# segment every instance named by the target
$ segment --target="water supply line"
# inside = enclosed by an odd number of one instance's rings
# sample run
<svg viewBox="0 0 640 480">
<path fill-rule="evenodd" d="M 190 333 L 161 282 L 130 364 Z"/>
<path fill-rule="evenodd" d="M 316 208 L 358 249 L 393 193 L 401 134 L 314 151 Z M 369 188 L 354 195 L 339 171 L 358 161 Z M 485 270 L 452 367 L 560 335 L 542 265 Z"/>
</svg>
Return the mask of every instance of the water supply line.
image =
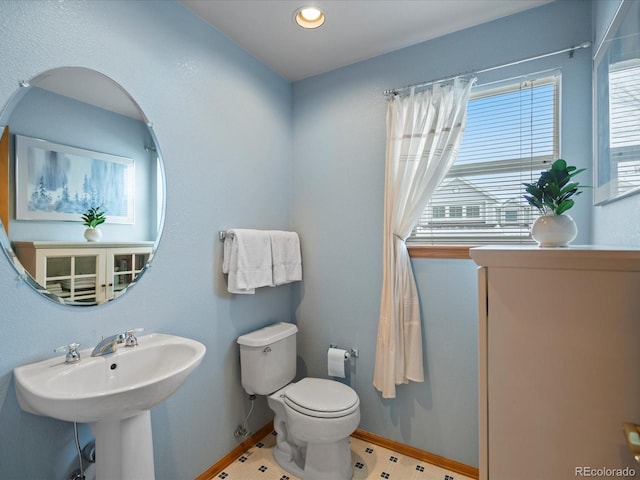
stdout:
<svg viewBox="0 0 640 480">
<path fill-rule="evenodd" d="M 249 395 L 249 400 L 250 398 L 251 404 L 250 409 L 242 424 L 238 427 L 234 433 L 234 435 L 236 438 L 249 436 L 250 432 L 248 430 L 248 421 L 251 414 L 253 410 L 256 397 L 256 395 L 251 394 L 253 395 Z"/>
<path fill-rule="evenodd" d="M 74 436 L 76 449 L 78 457 L 79 465 L 79 470 L 74 471 L 69 478 L 69 480 L 85 480 L 85 475 L 83 465 L 82 457 L 79 440 L 77 423 L 73 421 L 74 427 Z"/>
</svg>

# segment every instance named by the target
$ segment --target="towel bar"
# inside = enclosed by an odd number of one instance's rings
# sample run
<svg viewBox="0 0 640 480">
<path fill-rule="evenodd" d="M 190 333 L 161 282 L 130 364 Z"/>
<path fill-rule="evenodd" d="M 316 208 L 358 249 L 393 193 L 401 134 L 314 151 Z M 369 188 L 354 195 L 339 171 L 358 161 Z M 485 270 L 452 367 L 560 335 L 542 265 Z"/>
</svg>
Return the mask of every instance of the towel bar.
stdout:
<svg viewBox="0 0 640 480">
<path fill-rule="evenodd" d="M 228 233 L 225 231 L 219 231 L 219 239 L 220 241 L 224 241 L 228 234 L 230 238 L 231 238 L 233 234 L 231 233 L 232 232 Z"/>
</svg>

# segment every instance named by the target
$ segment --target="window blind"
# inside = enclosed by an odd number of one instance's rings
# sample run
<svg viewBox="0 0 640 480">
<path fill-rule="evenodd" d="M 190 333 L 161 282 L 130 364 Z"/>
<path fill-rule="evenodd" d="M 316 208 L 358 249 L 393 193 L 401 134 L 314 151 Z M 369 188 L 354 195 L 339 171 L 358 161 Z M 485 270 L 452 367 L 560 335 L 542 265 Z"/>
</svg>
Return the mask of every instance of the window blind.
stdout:
<svg viewBox="0 0 640 480">
<path fill-rule="evenodd" d="M 640 59 L 636 58 L 611 64 L 609 72 L 609 115 L 610 155 L 612 167 L 615 173 L 611 176 L 617 179 L 617 188 L 620 193 L 637 189 L 640 185 Z"/>
<path fill-rule="evenodd" d="M 523 183 L 536 181 L 541 171 L 547 169 L 558 156 L 559 94 L 560 74 L 473 92 L 467 108 L 467 123 L 456 161 L 420 217 L 409 241 L 426 244 L 533 243 L 528 232 L 539 212 L 531 208 L 523 197 L 524 191 Z"/>
</svg>

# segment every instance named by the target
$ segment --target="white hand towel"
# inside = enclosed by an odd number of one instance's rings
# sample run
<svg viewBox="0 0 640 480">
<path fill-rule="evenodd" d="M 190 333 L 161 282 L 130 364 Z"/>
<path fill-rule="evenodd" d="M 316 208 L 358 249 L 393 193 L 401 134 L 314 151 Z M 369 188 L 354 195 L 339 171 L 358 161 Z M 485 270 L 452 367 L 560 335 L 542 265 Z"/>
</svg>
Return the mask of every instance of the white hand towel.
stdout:
<svg viewBox="0 0 640 480">
<path fill-rule="evenodd" d="M 296 232 L 278 231 L 270 231 L 273 268 L 273 285 L 276 286 L 296 281 L 302 280 L 302 268 L 299 236 Z"/>
<path fill-rule="evenodd" d="M 273 285 L 271 242 L 269 232 L 260 230 L 242 229 L 232 229 L 227 231 L 224 246 L 223 272 L 228 274 L 227 290 L 231 293 L 242 293 L 246 294 L 255 293 L 255 288 Z"/>
</svg>

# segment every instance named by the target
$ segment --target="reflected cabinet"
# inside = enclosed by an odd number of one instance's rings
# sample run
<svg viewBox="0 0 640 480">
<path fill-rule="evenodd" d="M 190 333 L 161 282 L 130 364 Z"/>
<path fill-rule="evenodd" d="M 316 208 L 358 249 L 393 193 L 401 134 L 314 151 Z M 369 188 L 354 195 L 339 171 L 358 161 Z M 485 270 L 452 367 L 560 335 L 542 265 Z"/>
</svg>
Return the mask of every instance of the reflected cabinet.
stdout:
<svg viewBox="0 0 640 480">
<path fill-rule="evenodd" d="M 99 304 L 115 298 L 134 282 L 137 277 L 151 259 L 153 246 L 153 242 L 111 243 L 95 243 L 89 242 L 73 243 L 51 242 L 14 242 L 13 247 L 17 256 L 24 267 L 38 283 L 51 293 L 72 303 Z"/>
<path fill-rule="evenodd" d="M 480 480 L 522 480 L 567 479 L 586 476 L 609 477 L 628 469 L 640 470 L 627 445 L 623 428 L 623 422 L 640 422 L 640 250 L 604 249 L 593 247 L 552 248 L 524 247 L 478 247 L 470 250 L 471 256 L 479 266 L 479 290 Z M 611 473 L 598 476 L 597 471 Z"/>
</svg>

